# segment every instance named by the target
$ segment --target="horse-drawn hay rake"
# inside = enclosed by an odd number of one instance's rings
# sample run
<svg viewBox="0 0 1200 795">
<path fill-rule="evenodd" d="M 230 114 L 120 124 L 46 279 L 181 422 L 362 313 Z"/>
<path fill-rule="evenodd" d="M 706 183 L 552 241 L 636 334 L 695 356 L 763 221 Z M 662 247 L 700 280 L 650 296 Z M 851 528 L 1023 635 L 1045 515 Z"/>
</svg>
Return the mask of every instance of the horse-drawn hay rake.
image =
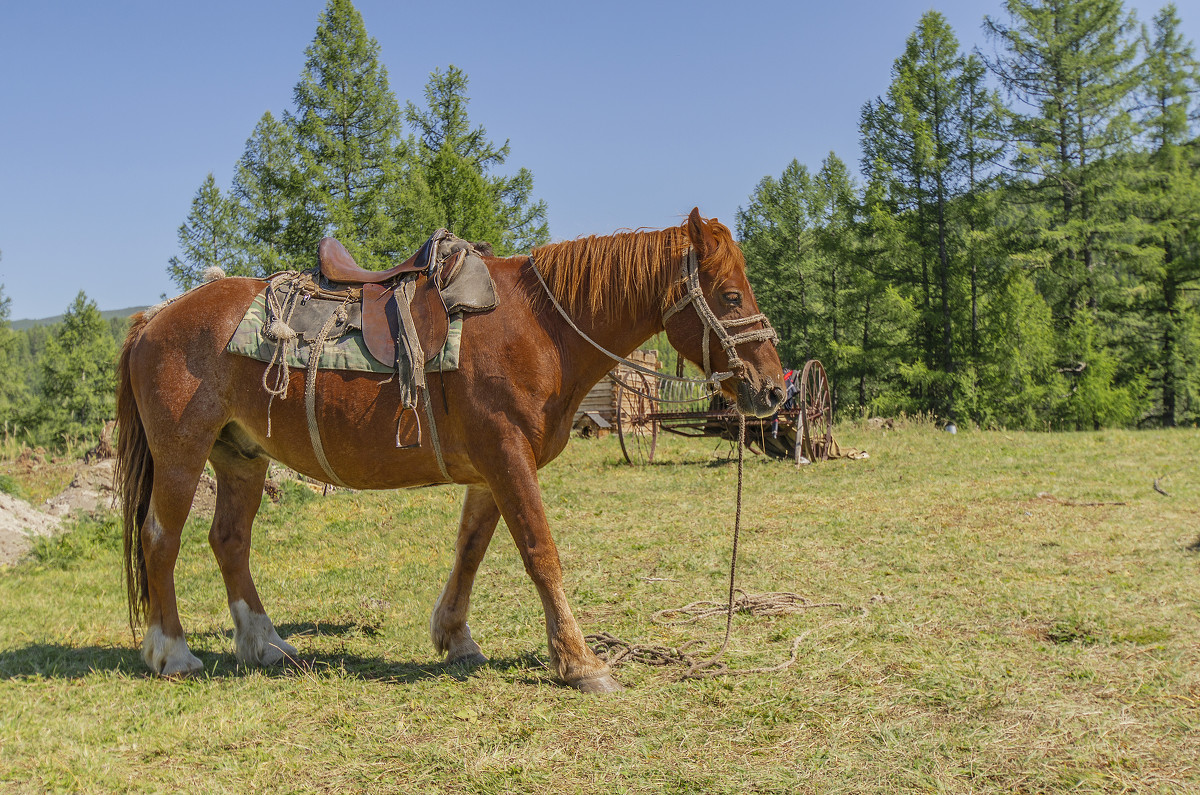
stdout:
<svg viewBox="0 0 1200 795">
<path fill-rule="evenodd" d="M 664 381 L 656 392 L 650 377 L 629 370 L 621 375 L 628 387 L 618 384 L 615 417 L 618 437 L 626 460 L 633 465 L 653 462 L 659 430 L 685 437 L 712 437 L 736 441 L 739 423 L 736 409 L 720 395 L 708 397 L 706 384 Z M 763 419 L 746 418 L 746 444 L 749 448 L 776 458 L 792 458 L 799 464 L 828 460 L 832 447 L 832 399 L 827 375 L 819 360 L 810 360 L 800 369 L 786 372 L 787 399 L 775 417 Z"/>
</svg>

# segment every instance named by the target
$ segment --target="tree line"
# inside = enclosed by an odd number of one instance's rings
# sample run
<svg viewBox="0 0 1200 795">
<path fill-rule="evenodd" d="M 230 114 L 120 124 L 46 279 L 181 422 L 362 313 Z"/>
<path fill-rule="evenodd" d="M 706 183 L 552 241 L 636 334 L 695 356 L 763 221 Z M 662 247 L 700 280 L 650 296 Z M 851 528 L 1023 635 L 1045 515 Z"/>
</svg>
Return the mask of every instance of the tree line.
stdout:
<svg viewBox="0 0 1200 795">
<path fill-rule="evenodd" d="M 778 177 L 766 176 L 737 215 L 737 229 L 759 302 L 781 333 L 781 355 L 794 366 L 818 357 L 829 370 L 842 414 L 930 413 L 945 419 L 1017 428 L 1079 428 L 1196 424 L 1200 419 L 1200 159 L 1196 104 L 1200 73 L 1193 45 L 1182 37 L 1176 6 L 1168 4 L 1144 26 L 1118 0 L 1006 0 L 1003 15 L 982 21 L 993 53 L 964 52 L 941 12 L 924 13 L 893 65 L 888 92 L 865 103 L 860 114 L 861 179 L 833 152 L 813 171 L 793 160 Z"/>
</svg>

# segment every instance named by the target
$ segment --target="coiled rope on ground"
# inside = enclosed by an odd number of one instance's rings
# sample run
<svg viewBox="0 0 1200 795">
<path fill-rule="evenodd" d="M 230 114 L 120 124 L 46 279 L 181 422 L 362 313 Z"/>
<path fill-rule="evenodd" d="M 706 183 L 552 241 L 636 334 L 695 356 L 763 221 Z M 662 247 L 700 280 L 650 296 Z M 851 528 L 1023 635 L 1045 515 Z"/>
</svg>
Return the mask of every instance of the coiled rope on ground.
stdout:
<svg viewBox="0 0 1200 795">
<path fill-rule="evenodd" d="M 715 654 L 706 658 L 693 656 L 689 651 L 703 645 L 703 641 L 693 640 L 676 647 L 630 643 L 605 632 L 585 636 L 585 640 L 596 654 L 612 668 L 631 661 L 653 666 L 687 666 L 678 679 L 705 679 L 725 675 L 743 675 L 781 671 L 793 665 L 797 660 L 799 647 L 808 632 L 793 639 L 788 659 L 774 666 L 745 669 L 732 669 L 721 659 L 729 646 L 734 612 L 742 612 L 754 616 L 785 615 L 823 607 L 843 607 L 841 603 L 814 603 L 793 592 L 771 592 L 760 594 L 748 594 L 735 586 L 743 487 L 744 446 L 746 422 L 745 415 L 739 412 L 736 507 L 733 532 L 728 595 L 726 603 L 702 600 L 681 607 L 657 611 L 653 617 L 654 622 L 667 626 L 690 624 L 711 616 L 725 614 L 726 622 L 723 642 Z"/>
</svg>

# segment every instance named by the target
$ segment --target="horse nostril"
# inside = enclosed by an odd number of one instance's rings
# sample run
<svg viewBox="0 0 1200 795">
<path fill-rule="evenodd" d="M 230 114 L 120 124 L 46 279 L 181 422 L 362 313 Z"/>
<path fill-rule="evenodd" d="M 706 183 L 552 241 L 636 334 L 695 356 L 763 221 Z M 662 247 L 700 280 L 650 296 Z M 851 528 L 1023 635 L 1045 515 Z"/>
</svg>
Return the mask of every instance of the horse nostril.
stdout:
<svg viewBox="0 0 1200 795">
<path fill-rule="evenodd" d="M 775 386 L 770 389 L 769 394 L 771 400 L 774 405 L 779 405 L 784 402 L 786 395 L 783 389 L 779 386 Z"/>
</svg>

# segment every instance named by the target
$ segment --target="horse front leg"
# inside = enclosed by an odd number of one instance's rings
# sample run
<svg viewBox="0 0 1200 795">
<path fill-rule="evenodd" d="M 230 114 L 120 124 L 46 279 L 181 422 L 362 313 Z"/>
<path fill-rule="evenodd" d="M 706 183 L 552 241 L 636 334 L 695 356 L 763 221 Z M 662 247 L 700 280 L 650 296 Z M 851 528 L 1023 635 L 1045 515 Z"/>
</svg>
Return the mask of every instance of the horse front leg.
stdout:
<svg viewBox="0 0 1200 795">
<path fill-rule="evenodd" d="M 436 651 L 446 655 L 447 662 L 486 663 L 487 659 L 472 637 L 466 621 L 474 579 L 491 540 L 500 517 L 500 512 L 490 490 L 484 486 L 468 486 L 465 493 L 456 545 L 456 558 L 448 580 L 434 607 L 430 621 L 431 638 Z"/>
<path fill-rule="evenodd" d="M 595 693 L 618 691 L 624 689 L 611 675 L 610 668 L 587 646 L 569 605 L 563 585 L 561 562 L 546 518 L 532 452 L 527 445 L 509 441 L 498 452 L 499 464 L 485 473 L 495 499 L 521 555 L 526 571 L 536 586 L 543 605 L 551 664 L 564 682 L 584 692 Z"/>
</svg>

